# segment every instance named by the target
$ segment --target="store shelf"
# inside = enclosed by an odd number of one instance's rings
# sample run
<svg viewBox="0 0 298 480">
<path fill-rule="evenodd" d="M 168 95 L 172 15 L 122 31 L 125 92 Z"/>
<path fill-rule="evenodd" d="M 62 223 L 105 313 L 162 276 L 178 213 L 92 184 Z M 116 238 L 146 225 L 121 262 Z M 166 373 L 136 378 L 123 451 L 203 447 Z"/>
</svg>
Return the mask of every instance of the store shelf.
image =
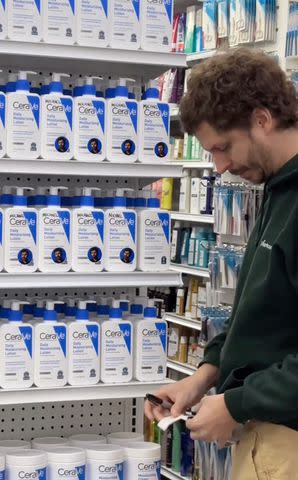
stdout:
<svg viewBox="0 0 298 480">
<path fill-rule="evenodd" d="M 0 405 L 26 404 L 31 403 L 35 404 L 53 402 L 81 401 L 98 399 L 103 400 L 107 399 L 136 398 L 144 398 L 147 393 L 152 393 L 161 386 L 167 384 L 174 382 L 171 380 L 167 379 L 163 382 L 132 382 L 121 384 L 101 384 L 83 387 L 72 386 L 68 386 L 56 388 L 41 388 L 33 387 L 28 389 L 18 390 L 0 390 Z"/>
<path fill-rule="evenodd" d="M 208 269 L 198 268 L 192 267 L 185 265 L 181 265 L 172 263 L 171 266 L 171 270 L 182 273 L 200 277 L 205 278 L 209 278 L 209 273 Z"/>
<path fill-rule="evenodd" d="M 166 478 L 170 480 L 191 480 L 191 477 L 187 477 L 183 476 L 176 472 L 166 467 L 162 466 L 161 469 L 161 474 Z"/>
<path fill-rule="evenodd" d="M 197 215 L 185 213 L 175 212 L 171 212 L 171 219 L 173 220 L 177 220 L 190 222 L 194 223 L 213 224 L 214 224 L 214 216 L 212 215 Z"/>
<path fill-rule="evenodd" d="M 97 75 L 101 74 L 113 76 L 123 76 L 124 71 L 126 76 L 140 76 L 144 79 L 154 78 L 169 68 L 182 67 L 186 67 L 186 55 L 182 54 L 151 52 L 139 50 L 132 50 L 105 48 L 86 47 L 71 45 L 59 45 L 39 43 L 7 41 L 1 41 L 0 46 L 0 64 L 18 70 L 24 70 L 32 69 L 38 71 L 49 71 L 49 60 L 55 67 L 55 71 L 90 74 Z"/>
<path fill-rule="evenodd" d="M 185 161 L 179 162 L 181 161 L 174 161 L 170 164 L 182 166 L 183 169 L 210 169 L 214 170 L 214 164 L 211 162 L 206 162 L 196 161 L 188 160 L 190 161 Z"/>
<path fill-rule="evenodd" d="M 178 178 L 182 177 L 182 171 L 183 167 L 180 165 L 175 165 L 174 162 L 161 164 L 143 164 L 139 163 L 129 164 L 121 164 L 106 162 L 99 163 L 99 162 L 60 161 L 34 160 L 24 160 L 0 159 L 0 173 L 6 173 L 29 174 L 64 175 L 70 176 L 73 175 L 90 177 L 90 175 L 95 176 L 139 178 L 161 178 L 165 177 Z"/>
<path fill-rule="evenodd" d="M 168 322 L 176 324 L 190 328 L 199 331 L 201 330 L 201 323 L 199 320 L 195 320 L 187 318 L 184 316 L 180 316 L 176 314 L 172 313 L 166 313 L 164 319 Z"/>
<path fill-rule="evenodd" d="M 212 57 L 216 54 L 226 53 L 230 49 L 228 48 L 223 48 L 221 49 L 212 50 L 206 51 L 193 53 L 186 56 L 187 65 L 191 66 L 192 64 Z M 273 54 L 277 53 L 277 44 L 274 42 L 255 42 L 257 43 L 246 44 L 245 46 L 252 49 L 258 49 L 263 51 L 269 54 Z M 238 45 L 234 47 L 230 47 L 231 50 L 238 47 Z"/>
<path fill-rule="evenodd" d="M 167 363 L 167 368 L 168 368 L 173 370 L 190 376 L 191 375 L 198 370 L 197 369 L 197 368 L 190 365 L 182 364 L 182 363 L 170 360 L 168 360 Z"/>
<path fill-rule="evenodd" d="M 63 288 L 112 287 L 125 287 L 156 286 L 178 286 L 182 284 L 181 275 L 177 272 L 171 270 L 166 272 L 152 272 L 148 273 L 142 272 L 131 272 L 127 273 L 123 272 L 79 273 L 70 272 L 62 273 L 42 273 L 36 272 L 31 274 L 21 273 L 0 273 L 0 289 L 45 288 Z"/>
<path fill-rule="evenodd" d="M 218 51 L 219 50 L 209 50 L 211 51 L 206 51 L 189 54 L 187 55 L 186 60 L 188 65 L 194 63 L 211 57 L 215 55 Z"/>
</svg>

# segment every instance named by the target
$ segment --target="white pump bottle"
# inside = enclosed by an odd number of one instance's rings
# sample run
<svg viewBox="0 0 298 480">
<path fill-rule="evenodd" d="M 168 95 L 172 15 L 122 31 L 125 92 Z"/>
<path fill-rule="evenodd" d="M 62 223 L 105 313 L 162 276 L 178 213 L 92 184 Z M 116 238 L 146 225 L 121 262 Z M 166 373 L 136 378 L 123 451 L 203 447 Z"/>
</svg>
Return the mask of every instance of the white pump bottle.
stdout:
<svg viewBox="0 0 298 480">
<path fill-rule="evenodd" d="M 112 306 L 110 309 L 110 319 L 102 322 L 102 334 L 101 349 L 102 353 L 101 370 L 101 380 L 105 383 L 125 383 L 131 381 L 132 377 L 132 370 L 133 366 L 132 359 L 133 335 L 133 330 L 132 323 L 127 320 L 122 320 L 122 311 L 119 304 L 119 301 L 113 300 Z"/>
<path fill-rule="evenodd" d="M 135 82 L 133 79 L 125 78 L 120 78 L 117 86 L 115 90 L 115 97 L 107 100 L 107 159 L 114 163 L 134 163 L 138 158 L 138 101 L 128 98 L 128 89 L 126 85 L 127 81 Z"/>
<path fill-rule="evenodd" d="M 59 189 L 67 189 L 64 187 L 50 187 L 50 193 L 47 197 L 47 206 L 39 210 L 39 260 L 38 267 L 41 272 L 65 272 L 70 270 L 71 266 L 71 242 L 70 244 L 71 219 L 69 210 L 61 207 L 61 198 L 59 195 Z"/>
<path fill-rule="evenodd" d="M 143 163 L 161 163 L 169 159 L 169 144 L 170 122 L 170 117 L 169 104 L 159 101 L 158 80 L 151 80 L 145 94 L 145 98 L 139 102 L 139 111 L 140 115 L 139 124 L 139 160 Z"/>
<path fill-rule="evenodd" d="M 74 98 L 74 156 L 76 160 L 94 162 L 103 161 L 106 157 L 106 103 L 105 99 L 96 97 L 96 86 L 92 84 L 94 79 L 102 79 L 102 77 L 90 76 L 92 77 L 85 77 L 85 83 L 82 89 L 82 94 Z"/>
<path fill-rule="evenodd" d="M 140 5 L 144 0 L 123 1 L 115 0 L 109 0 L 109 11 L 110 41 L 110 46 L 113 48 L 118 48 L 138 50 L 140 47 L 141 36 L 140 13 Z"/>
<path fill-rule="evenodd" d="M 12 301 L 8 317 L 8 322 L 4 323 L 0 328 L 0 386 L 3 388 L 12 388 L 17 389 L 28 388 L 32 386 L 33 382 L 33 331 L 32 326 L 23 322 L 23 313 L 20 307 L 24 304 L 28 304 L 29 302 Z"/>
<path fill-rule="evenodd" d="M 41 154 L 42 158 L 50 160 L 70 160 L 73 156 L 73 100 L 71 96 L 63 95 L 63 85 L 61 81 L 61 77 L 69 77 L 69 75 L 60 73 L 53 73 L 51 82 L 49 86 L 49 92 L 41 96 Z"/>
<path fill-rule="evenodd" d="M 68 324 L 68 383 L 71 385 L 90 385 L 98 383 L 100 375 L 100 357 L 99 353 L 100 339 L 100 328 L 97 322 L 89 320 L 89 313 L 86 307 L 88 303 L 96 303 L 96 301 L 85 301 L 79 300 L 76 311 L 76 319 Z"/>
<path fill-rule="evenodd" d="M 26 1 L 16 1 L 8 0 L 6 3 L 8 28 L 7 29 L 8 38 L 11 40 L 23 42 L 40 42 L 41 38 L 42 21 L 41 12 L 42 3 L 40 0 Z"/>
<path fill-rule="evenodd" d="M 100 209 L 94 207 L 94 198 L 92 195 L 92 190 L 101 190 L 94 188 L 83 188 L 78 200 L 79 206 L 72 210 L 72 227 L 71 231 L 72 239 L 72 270 L 80 272 L 99 272 L 103 270 L 105 254 L 104 247 L 104 212 Z"/>
<path fill-rule="evenodd" d="M 77 2 L 76 12 L 77 24 L 77 43 L 80 45 L 94 47 L 100 47 L 104 48 L 108 46 L 109 41 L 108 0 L 92 0 L 84 1 L 81 0 Z"/>
<path fill-rule="evenodd" d="M 27 198 L 24 194 L 25 188 L 20 187 L 16 187 L 16 195 L 12 195 L 12 206 L 5 209 L 4 214 L 4 270 L 10 273 L 25 272 L 30 273 L 36 271 L 38 263 L 38 253 L 37 218 L 37 213 L 35 209 L 27 207 Z M 30 190 L 27 186 L 26 190 Z"/>
<path fill-rule="evenodd" d="M 55 310 L 55 303 L 64 303 L 48 300 L 46 304 L 44 312 L 44 318 L 42 322 L 36 324 L 34 328 L 34 335 L 35 339 L 34 344 L 34 382 L 37 387 L 53 387 L 64 386 L 67 381 L 67 328 L 65 324 L 57 321 L 57 313 Z"/>
<path fill-rule="evenodd" d="M 53 2 L 48 1 L 43 1 L 43 39 L 45 43 L 51 43 L 65 45 L 74 44 L 76 35 L 75 28 L 75 0 L 56 0 Z"/>
<path fill-rule="evenodd" d="M 124 196 L 125 189 L 117 189 L 116 195 L 113 200 L 113 206 L 105 211 L 105 269 L 108 271 L 115 271 L 128 272 L 136 270 L 136 251 L 137 217 L 136 212 L 132 209 L 127 209 L 127 200 Z"/>
<path fill-rule="evenodd" d="M 18 75 L 18 80 L 16 81 L 15 90 L 7 95 L 7 119 L 6 123 L 7 135 L 7 155 L 13 159 L 37 159 L 40 154 L 40 98 L 38 94 L 30 93 L 30 84 L 27 78 L 27 74 L 35 74 L 35 72 L 27 71 L 20 71 Z"/>
</svg>

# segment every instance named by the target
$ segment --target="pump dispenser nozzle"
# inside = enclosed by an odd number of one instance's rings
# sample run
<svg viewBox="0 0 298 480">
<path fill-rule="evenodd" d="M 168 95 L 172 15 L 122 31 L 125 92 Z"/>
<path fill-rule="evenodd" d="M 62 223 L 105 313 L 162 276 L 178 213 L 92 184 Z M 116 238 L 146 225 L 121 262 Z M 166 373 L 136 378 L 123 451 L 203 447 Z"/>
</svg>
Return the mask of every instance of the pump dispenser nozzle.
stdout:
<svg viewBox="0 0 298 480">
<path fill-rule="evenodd" d="M 115 92 L 115 96 L 118 97 L 128 98 L 129 94 L 129 91 L 127 86 L 127 82 L 135 82 L 135 80 L 130 78 L 120 77 L 118 82 L 118 86 L 116 88 Z"/>
<path fill-rule="evenodd" d="M 56 300 L 58 301 L 47 300 L 46 303 L 44 311 L 44 321 L 57 321 L 58 315 L 55 309 L 55 305 L 58 304 L 65 304 L 63 303 L 65 302 Z"/>
<path fill-rule="evenodd" d="M 85 79 L 85 83 L 82 89 L 82 95 L 89 95 L 96 96 L 96 87 L 93 82 L 95 80 L 102 80 L 103 78 L 104 77 L 94 76 L 86 76 Z"/>
<path fill-rule="evenodd" d="M 87 308 L 87 305 L 92 303 L 96 304 L 96 301 L 94 300 L 89 300 L 85 301 L 79 300 L 77 307 L 76 314 L 76 320 L 81 320 L 88 321 L 89 319 L 89 312 Z"/>
<path fill-rule="evenodd" d="M 21 322 L 23 318 L 23 313 L 21 309 L 19 308 L 23 305 L 28 304 L 30 303 L 27 301 L 12 301 L 11 304 L 9 313 L 8 318 L 9 321 L 14 322 Z"/>
<path fill-rule="evenodd" d="M 35 75 L 38 73 L 34 71 L 25 71 L 21 70 L 18 74 L 18 79 L 16 82 L 16 90 L 19 91 L 30 91 L 30 84 L 27 78 L 28 75 Z"/>
<path fill-rule="evenodd" d="M 69 74 L 59 73 L 53 73 L 52 75 L 52 79 L 49 86 L 49 92 L 52 93 L 58 93 L 62 94 L 63 92 L 63 83 L 61 82 L 61 78 L 63 77 L 67 78 L 71 76 Z"/>
</svg>

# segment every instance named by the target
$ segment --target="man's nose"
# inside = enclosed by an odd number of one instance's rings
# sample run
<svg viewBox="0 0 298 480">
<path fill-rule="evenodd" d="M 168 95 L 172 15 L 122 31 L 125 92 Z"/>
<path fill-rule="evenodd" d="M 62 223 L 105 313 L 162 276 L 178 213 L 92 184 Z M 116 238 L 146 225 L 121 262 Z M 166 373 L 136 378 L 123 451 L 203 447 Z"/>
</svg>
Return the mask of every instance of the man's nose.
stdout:
<svg viewBox="0 0 298 480">
<path fill-rule="evenodd" d="M 213 157 L 216 168 L 216 171 L 220 174 L 222 174 L 226 172 L 230 168 L 231 164 L 231 162 L 221 154 L 214 154 Z"/>
</svg>

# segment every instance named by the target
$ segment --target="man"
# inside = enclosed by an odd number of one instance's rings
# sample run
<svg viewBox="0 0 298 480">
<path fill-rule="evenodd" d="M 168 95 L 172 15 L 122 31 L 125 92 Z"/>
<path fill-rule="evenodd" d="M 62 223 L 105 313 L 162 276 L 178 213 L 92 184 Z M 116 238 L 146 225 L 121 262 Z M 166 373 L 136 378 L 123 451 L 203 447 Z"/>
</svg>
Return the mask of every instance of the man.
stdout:
<svg viewBox="0 0 298 480">
<path fill-rule="evenodd" d="M 99 149 L 98 140 L 94 138 L 95 139 L 91 139 L 90 144 L 90 152 L 93 154 L 97 154 L 99 153 Z"/>
<path fill-rule="evenodd" d="M 64 137 L 59 137 L 57 141 L 58 147 L 58 151 L 62 153 L 66 152 L 66 148 L 65 141 Z"/>
<path fill-rule="evenodd" d="M 126 248 L 123 253 L 123 260 L 122 258 L 123 263 L 131 263 L 131 254 L 132 252 L 130 248 Z"/>
<path fill-rule="evenodd" d="M 91 258 L 90 257 L 91 262 L 95 263 L 99 262 L 98 248 L 96 247 L 92 247 L 94 248 L 91 248 L 90 252 Z"/>
<path fill-rule="evenodd" d="M 56 248 L 54 251 L 54 262 L 57 263 L 63 263 L 64 261 L 64 259 L 62 254 L 62 250 L 60 248 Z"/>
<path fill-rule="evenodd" d="M 156 395 L 173 403 L 171 414 L 178 415 L 201 400 L 198 412 L 187 424 L 193 438 L 225 444 L 239 425 L 243 425 L 240 440 L 235 448 L 233 463 L 233 480 L 293 480 L 298 479 L 298 254 L 298 104 L 295 88 L 273 59 L 259 52 L 242 48 L 212 58 L 193 69 L 188 84 L 188 91 L 181 102 L 181 118 L 185 131 L 196 136 L 205 148 L 213 154 L 217 171 L 222 174 L 228 171 L 256 184 L 265 182 L 264 199 L 256 225 L 248 244 L 236 294 L 233 310 L 226 332 L 218 336 L 206 347 L 204 360 L 194 375 L 175 384 L 161 388 Z M 145 404 L 147 417 L 159 419 L 169 412 Z M 217 395 L 203 397 L 212 386 L 217 386 Z"/>
<path fill-rule="evenodd" d="M 160 142 L 157 144 L 157 148 L 158 156 L 161 158 L 165 157 L 165 152 L 164 143 L 162 142 Z"/>
<path fill-rule="evenodd" d="M 30 261 L 29 258 L 29 251 L 26 249 L 22 249 L 21 252 L 21 263 L 25 265 L 28 265 Z"/>
<path fill-rule="evenodd" d="M 131 155 L 133 153 L 132 150 L 132 144 L 130 140 L 126 140 L 124 144 L 124 154 L 127 155 Z"/>
</svg>

